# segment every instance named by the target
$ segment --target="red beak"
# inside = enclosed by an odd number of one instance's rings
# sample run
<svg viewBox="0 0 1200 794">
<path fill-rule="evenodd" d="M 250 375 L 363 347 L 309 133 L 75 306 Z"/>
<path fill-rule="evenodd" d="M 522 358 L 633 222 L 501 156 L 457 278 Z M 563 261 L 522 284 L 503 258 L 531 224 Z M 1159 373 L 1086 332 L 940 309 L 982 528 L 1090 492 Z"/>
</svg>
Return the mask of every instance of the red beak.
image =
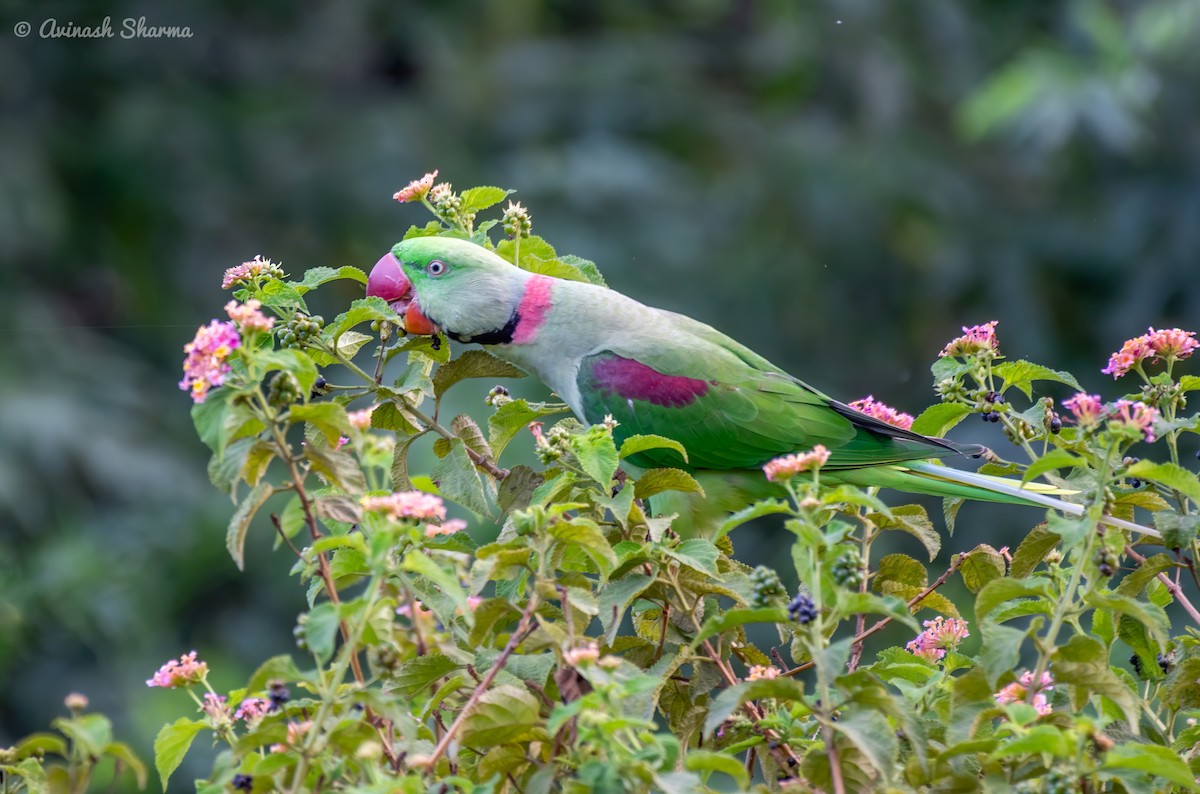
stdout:
<svg viewBox="0 0 1200 794">
<path fill-rule="evenodd" d="M 421 313 L 410 281 L 404 273 L 396 257 L 390 252 L 379 259 L 369 275 L 366 292 L 367 296 L 377 296 L 384 300 L 399 314 L 405 317 L 406 333 L 421 335 L 432 335 L 437 333 L 437 327 Z"/>
</svg>

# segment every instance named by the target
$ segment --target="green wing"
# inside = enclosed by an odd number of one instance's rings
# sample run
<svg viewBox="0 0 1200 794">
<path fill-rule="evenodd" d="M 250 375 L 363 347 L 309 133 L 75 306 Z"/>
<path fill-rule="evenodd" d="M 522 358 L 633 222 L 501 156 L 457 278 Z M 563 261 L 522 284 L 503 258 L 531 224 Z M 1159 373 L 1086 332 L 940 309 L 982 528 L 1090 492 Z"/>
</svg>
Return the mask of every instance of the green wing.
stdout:
<svg viewBox="0 0 1200 794">
<path fill-rule="evenodd" d="M 671 450 L 651 450 L 634 457 L 631 462 L 644 466 L 681 466 L 694 469 L 747 469 L 759 467 L 776 456 L 824 445 L 832 452 L 827 468 L 856 468 L 975 451 L 959 448 L 939 439 L 930 439 L 883 423 L 831 399 L 776 368 L 760 356 L 709 327 L 680 315 L 669 315 L 678 332 L 668 339 L 634 339 L 583 359 L 577 379 L 586 420 L 596 424 L 609 414 L 620 423 L 615 434 L 619 442 L 634 434 L 656 434 L 679 441 L 689 453 L 686 464 Z"/>
</svg>

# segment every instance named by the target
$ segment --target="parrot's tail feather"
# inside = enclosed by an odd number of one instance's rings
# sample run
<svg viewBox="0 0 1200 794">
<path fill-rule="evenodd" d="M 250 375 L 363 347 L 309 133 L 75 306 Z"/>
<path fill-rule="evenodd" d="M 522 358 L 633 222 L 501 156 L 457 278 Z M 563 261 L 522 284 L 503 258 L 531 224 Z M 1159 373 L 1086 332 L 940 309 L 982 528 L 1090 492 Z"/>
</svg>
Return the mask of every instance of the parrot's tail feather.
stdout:
<svg viewBox="0 0 1200 794">
<path fill-rule="evenodd" d="M 1070 515 L 1079 516 L 1085 512 L 1083 506 L 1057 498 L 1050 494 L 1069 494 L 1074 492 L 1039 483 L 1022 483 L 1018 481 L 960 470 L 922 461 L 915 461 L 891 468 L 907 471 L 912 474 L 944 482 L 953 487 L 942 495 L 951 496 L 967 495 L 958 490 L 962 486 L 983 490 L 986 494 L 971 494 L 969 498 L 1020 504 L 1039 505 L 1059 510 Z M 1152 528 L 1111 516 L 1105 515 L 1100 518 L 1100 523 L 1154 537 L 1160 537 L 1160 533 Z"/>
</svg>

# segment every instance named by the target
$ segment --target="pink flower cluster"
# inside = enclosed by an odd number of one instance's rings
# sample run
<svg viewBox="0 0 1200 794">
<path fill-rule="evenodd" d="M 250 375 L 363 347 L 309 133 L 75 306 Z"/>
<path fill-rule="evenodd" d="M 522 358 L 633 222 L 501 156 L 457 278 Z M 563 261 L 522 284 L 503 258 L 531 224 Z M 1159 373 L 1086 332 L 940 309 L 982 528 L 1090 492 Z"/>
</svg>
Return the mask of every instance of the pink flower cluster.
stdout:
<svg viewBox="0 0 1200 794">
<path fill-rule="evenodd" d="M 1034 684 L 1034 674 L 1028 670 L 1018 680 L 1007 685 L 994 695 L 996 701 L 1000 706 L 1023 701 Z M 1039 715 L 1048 715 L 1053 711 L 1047 697 L 1044 693 L 1053 689 L 1054 680 L 1050 672 L 1044 672 L 1033 699 L 1032 704 Z"/>
<path fill-rule="evenodd" d="M 234 717 L 245 721 L 252 724 L 262 719 L 270 710 L 270 702 L 264 698 L 249 698 L 243 700 L 236 711 Z"/>
<path fill-rule="evenodd" d="M 370 428 L 372 415 L 377 406 L 371 406 L 364 409 L 348 412 L 347 417 L 350 426 L 361 431 L 364 431 Z"/>
<path fill-rule="evenodd" d="M 1111 355 L 1108 364 L 1101 372 L 1117 378 L 1122 377 L 1147 359 L 1155 360 L 1162 358 L 1171 361 L 1189 357 L 1200 345 L 1196 340 L 1194 332 L 1188 332 L 1178 328 L 1162 330 L 1156 330 L 1151 326 L 1147 333 L 1125 341 L 1120 349 Z"/>
<path fill-rule="evenodd" d="M 274 326 L 275 318 L 265 316 L 261 311 L 261 302 L 255 298 L 242 303 L 231 301 L 224 306 L 227 315 L 243 332 L 268 331 Z"/>
<path fill-rule="evenodd" d="M 818 469 L 827 462 L 830 454 L 828 449 L 822 445 L 815 445 L 812 450 L 806 453 L 797 453 L 784 456 L 774 459 L 762 467 L 768 481 L 777 482 L 789 479 L 802 472 Z"/>
<path fill-rule="evenodd" d="M 189 653 L 181 656 L 179 660 L 170 660 L 158 670 L 152 678 L 146 681 L 147 687 L 154 687 L 173 688 L 198 683 L 204 678 L 208 670 L 207 663 L 197 660 L 197 652 L 193 650 Z"/>
<path fill-rule="evenodd" d="M 866 398 L 849 403 L 850 407 L 888 424 L 907 430 L 911 428 L 915 418 L 909 414 L 900 412 L 884 403 L 877 401 L 869 394 Z"/>
<path fill-rule="evenodd" d="M 1105 416 L 1107 409 L 1100 397 L 1080 392 L 1062 403 L 1072 414 L 1076 423 L 1081 427 L 1086 429 L 1096 426 Z"/>
<path fill-rule="evenodd" d="M 236 286 L 247 284 L 256 277 L 264 274 L 277 275 L 283 275 L 280 266 L 268 259 L 264 259 L 260 254 L 253 259 L 231 268 L 226 269 L 222 283 L 222 289 L 230 289 Z"/>
<path fill-rule="evenodd" d="M 226 697 L 209 692 L 204 694 L 202 709 L 213 721 L 216 725 L 227 725 L 231 723 L 230 711 L 226 701 Z"/>
<path fill-rule="evenodd" d="M 361 503 L 364 510 L 381 513 L 392 520 L 410 519 L 423 520 L 436 519 L 440 521 L 445 518 L 446 510 L 441 497 L 417 491 L 398 492 L 385 496 L 367 496 L 362 498 Z"/>
<path fill-rule="evenodd" d="M 233 350 L 240 346 L 241 340 L 234 323 L 213 321 L 199 328 L 192 342 L 185 345 L 184 350 L 186 356 L 183 363 L 184 377 L 179 384 L 180 389 L 190 392 L 195 403 L 200 403 L 204 401 L 210 389 L 220 386 L 231 369 L 227 361 Z"/>
<path fill-rule="evenodd" d="M 1158 410 L 1142 403 L 1122 399 L 1117 401 L 1109 421 L 1140 431 L 1146 442 L 1152 442 L 1156 439 L 1154 424 L 1160 417 Z"/>
<path fill-rule="evenodd" d="M 746 679 L 752 681 L 757 680 L 766 680 L 778 678 L 782 672 L 778 667 L 772 666 L 753 665 L 749 669 Z"/>
<path fill-rule="evenodd" d="M 935 662 L 944 658 L 948 650 L 955 650 L 964 638 L 970 636 L 966 621 L 954 618 L 947 619 L 939 616 L 922 624 L 926 628 L 913 640 L 906 644 L 906 650 L 928 661 Z"/>
<path fill-rule="evenodd" d="M 401 203 L 411 202 L 423 198 L 430 190 L 438 173 L 436 169 L 434 171 L 425 174 L 422 178 L 412 181 L 404 188 L 396 192 L 392 198 Z"/>
<path fill-rule="evenodd" d="M 467 522 L 460 519 L 450 519 L 443 522 L 439 525 L 426 524 L 425 529 L 425 535 L 430 538 L 445 535 L 451 535 L 467 529 Z"/>
<path fill-rule="evenodd" d="M 963 335 L 949 342 L 940 353 L 938 357 L 964 357 L 974 355 L 984 351 L 994 352 L 998 350 L 998 342 L 995 332 L 995 327 L 999 321 L 992 321 L 981 325 L 962 328 Z"/>
</svg>

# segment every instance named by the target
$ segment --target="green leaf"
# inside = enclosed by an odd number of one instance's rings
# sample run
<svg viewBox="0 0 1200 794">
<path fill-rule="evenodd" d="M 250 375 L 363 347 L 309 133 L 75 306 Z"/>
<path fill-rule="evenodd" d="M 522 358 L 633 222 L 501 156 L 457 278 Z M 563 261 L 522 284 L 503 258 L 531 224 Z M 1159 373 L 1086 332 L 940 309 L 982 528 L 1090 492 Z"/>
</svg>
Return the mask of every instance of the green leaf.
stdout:
<svg viewBox="0 0 1200 794">
<path fill-rule="evenodd" d="M 988 619 L 976 619 L 982 641 L 978 656 L 980 665 L 990 686 L 994 688 L 1000 677 L 1015 668 L 1020 660 L 1021 648 L 1026 636 L 1027 630 L 998 625 L 995 621 Z"/>
<path fill-rule="evenodd" d="M 750 778 L 744 766 L 737 758 L 722 752 L 697 749 L 690 749 L 684 760 L 686 770 L 694 772 L 720 772 L 734 779 L 740 790 L 748 790 L 750 783 Z"/>
<path fill-rule="evenodd" d="M 435 682 L 462 665 L 445 655 L 434 653 L 410 659 L 401 665 L 389 680 L 389 686 L 404 697 L 412 697 L 418 693 L 431 687 Z"/>
<path fill-rule="evenodd" d="M 1035 579 L 1020 581 L 1009 578 L 1001 578 L 988 581 L 976 596 L 975 609 L 976 620 L 981 620 L 989 614 L 997 607 L 1005 602 L 1016 598 L 1035 597 L 1053 599 L 1053 592 L 1049 583 L 1041 579 Z"/>
<path fill-rule="evenodd" d="M 464 507 L 482 517 L 491 515 L 480 476 L 468 454 L 464 442 L 456 437 L 451 443 L 451 452 L 434 463 L 431 475 L 442 496 Z"/>
<path fill-rule="evenodd" d="M 894 596 L 881 596 L 867 592 L 849 592 L 839 589 L 837 601 L 838 611 L 845 616 L 864 614 L 878 614 L 890 617 L 916 631 L 920 633 L 921 627 L 909 611 L 906 601 Z"/>
<path fill-rule="evenodd" d="M 715 540 L 719 540 L 739 526 L 756 518 L 774 514 L 786 514 L 791 512 L 791 506 L 784 500 L 767 499 L 759 501 L 734 513 L 719 526 Z"/>
<path fill-rule="evenodd" d="M 712 615 L 705 620 L 700 632 L 693 640 L 691 644 L 693 648 L 706 639 L 734 628 L 751 623 L 764 623 L 785 624 L 789 622 L 786 610 L 781 607 L 765 607 L 761 608 L 734 608 Z"/>
<path fill-rule="evenodd" d="M 320 604 L 309 611 L 304 619 L 303 630 L 304 639 L 312 653 L 322 665 L 330 659 L 334 650 L 336 637 L 340 624 L 337 605 L 327 601 Z"/>
<path fill-rule="evenodd" d="M 655 449 L 672 449 L 681 456 L 683 463 L 687 462 L 688 458 L 685 448 L 675 440 L 652 434 L 635 434 L 625 439 L 620 448 L 619 455 L 622 460 L 640 452 Z"/>
<path fill-rule="evenodd" d="M 313 402 L 313 403 L 294 405 L 288 410 L 288 418 L 291 423 L 306 422 L 320 432 L 330 446 L 336 446 L 341 436 L 349 436 L 352 431 L 345 408 L 341 404 L 333 402 Z"/>
<path fill-rule="evenodd" d="M 470 616 L 470 611 L 467 604 L 467 596 L 457 576 L 449 572 L 418 549 L 411 549 L 404 556 L 400 567 L 404 570 L 420 574 L 437 586 L 440 594 L 448 597 L 462 614 Z"/>
<path fill-rule="evenodd" d="M 941 547 L 941 535 L 934 526 L 923 506 L 913 504 L 891 508 L 890 516 L 878 513 L 871 514 L 867 517 L 882 529 L 898 529 L 911 535 L 919 540 L 925 548 L 931 561 L 935 558 Z"/>
<path fill-rule="evenodd" d="M 274 493 L 274 487 L 266 482 L 259 482 L 243 500 L 233 515 L 228 526 L 226 536 L 226 545 L 229 553 L 239 570 L 244 570 L 244 548 L 246 536 L 253 517 L 262 506 Z"/>
<path fill-rule="evenodd" d="M 1170 463 L 1157 463 L 1147 460 L 1142 460 L 1128 467 L 1125 473 L 1126 477 L 1142 479 L 1161 484 L 1186 496 L 1200 505 L 1200 482 L 1195 474 L 1177 465 Z"/>
<path fill-rule="evenodd" d="M 292 657 L 288 654 L 281 654 L 265 660 L 249 678 L 246 692 L 250 694 L 259 692 L 267 687 L 270 681 L 277 679 L 287 682 L 298 680 L 301 675 Z"/>
<path fill-rule="evenodd" d="M 514 191 L 492 186 L 480 186 L 464 190 L 461 195 L 463 213 L 477 213 L 498 204 Z"/>
<path fill-rule="evenodd" d="M 301 281 L 294 281 L 288 282 L 300 295 L 329 282 L 341 279 L 349 279 L 365 285 L 367 281 L 367 274 L 361 269 L 350 266 L 343 266 L 339 268 L 335 268 L 324 266 L 319 266 L 306 271 Z"/>
<path fill-rule="evenodd" d="M 108 718 L 100 714 L 85 714 L 77 717 L 55 719 L 52 725 L 69 738 L 86 754 L 92 756 L 98 756 L 102 754 L 104 747 L 112 741 L 112 725 Z"/>
<path fill-rule="evenodd" d="M 845 736 L 867 759 L 885 781 L 890 780 L 899 750 L 899 742 L 895 730 L 883 715 L 875 711 L 855 709 L 842 714 L 833 725 L 835 731 Z"/>
<path fill-rule="evenodd" d="M 1160 553 L 1147 558 L 1133 571 L 1125 576 L 1115 590 L 1124 596 L 1136 598 L 1148 584 L 1156 578 L 1158 574 L 1177 567 L 1177 563 L 1164 553 Z"/>
<path fill-rule="evenodd" d="M 174 723 L 164 726 L 158 733 L 154 743 L 155 763 L 165 793 L 170 777 L 183 760 L 197 734 L 207 727 L 204 722 L 181 718 Z"/>
<path fill-rule="evenodd" d="M 259 362 L 264 368 L 264 372 L 283 371 L 292 374 L 296 379 L 303 395 L 309 395 L 318 375 L 316 366 L 310 357 L 301 351 L 293 349 L 281 349 L 279 350 L 265 350 L 260 352 L 257 357 Z"/>
<path fill-rule="evenodd" d="M 365 477 L 356 460 L 352 455 L 342 452 L 319 448 L 316 444 L 310 443 L 304 447 L 304 457 L 310 461 L 313 471 L 323 476 L 326 480 L 352 495 L 360 495 L 366 491 L 366 482 Z"/>
<path fill-rule="evenodd" d="M 483 350 L 468 350 L 456 358 L 439 367 L 433 378 L 434 394 L 439 399 L 453 385 L 465 379 L 474 378 L 522 378 L 527 375 L 524 371 Z"/>
<path fill-rule="evenodd" d="M 1189 548 L 1200 532 L 1200 516 L 1190 515 L 1182 515 L 1174 511 L 1166 510 L 1154 513 L 1155 527 L 1160 531 L 1164 548 Z"/>
<path fill-rule="evenodd" d="M 804 687 L 802 682 L 792 678 L 779 677 L 772 679 L 760 679 L 752 681 L 744 681 L 723 690 L 713 701 L 704 724 L 704 735 L 711 735 L 744 703 L 762 698 L 771 698 L 786 702 L 801 701 L 804 697 Z"/>
<path fill-rule="evenodd" d="M 1200 790 L 1196 783 L 1196 777 L 1177 752 L 1156 744 L 1130 742 L 1118 744 L 1103 755 L 1103 764 L 1101 768 L 1105 770 L 1133 770 L 1145 772 L 1191 791 Z"/>
<path fill-rule="evenodd" d="M 489 444 L 498 458 L 517 433 L 524 429 L 533 421 L 545 416 L 564 412 L 570 409 L 565 405 L 537 403 L 531 405 L 525 399 L 516 399 L 500 407 L 489 419 Z"/>
<path fill-rule="evenodd" d="M 1113 613 L 1127 615 L 1135 619 L 1161 647 L 1166 645 L 1170 627 L 1166 615 L 1162 610 L 1117 592 L 1093 590 L 1085 595 L 1084 602 L 1092 606 L 1105 609 Z"/>
<path fill-rule="evenodd" d="M 1184 375 L 1179 380 L 1179 386 L 1184 391 L 1193 391 L 1200 390 L 1200 376 L 1192 375 Z"/>
<path fill-rule="evenodd" d="M 578 270 L 585 277 L 588 282 L 599 286 L 606 287 L 606 282 L 595 263 L 589 260 L 570 254 L 564 254 L 559 257 L 561 262 Z"/>
<path fill-rule="evenodd" d="M 1077 391 L 1084 391 L 1074 376 L 1067 372 L 1054 370 L 1025 360 L 1015 360 L 1002 362 L 993 366 L 992 371 L 994 375 L 1003 379 L 1007 387 L 1018 388 L 1028 399 L 1032 399 L 1032 382 L 1037 381 L 1051 381 L 1061 383 L 1072 387 Z"/>
<path fill-rule="evenodd" d="M 373 322 L 377 320 L 403 326 L 402 319 L 381 297 L 372 296 L 353 301 L 348 309 L 334 318 L 326 327 L 322 333 L 322 338 L 335 343 L 342 334 L 359 324 L 366 322 Z"/>
<path fill-rule="evenodd" d="M 497 503 L 503 513 L 507 514 L 515 510 L 523 510 L 529 506 L 533 492 L 544 480 L 543 475 L 524 465 L 520 464 L 511 468 L 507 476 L 501 481 L 497 496 Z"/>
<path fill-rule="evenodd" d="M 1016 579 L 1023 579 L 1029 576 L 1036 567 L 1043 561 L 1050 550 L 1057 546 L 1061 539 L 1059 535 L 1050 532 L 1045 522 L 1035 526 L 1020 543 L 1012 556 L 1012 560 L 1010 564 L 1010 576 Z"/>
<path fill-rule="evenodd" d="M 664 549 L 664 553 L 685 565 L 710 576 L 717 576 L 716 562 L 720 554 L 716 546 L 708 540 L 697 538 L 682 541 L 675 549 Z"/>
<path fill-rule="evenodd" d="M 873 585 L 876 590 L 885 594 L 895 594 L 895 588 L 891 585 L 902 585 L 908 588 L 924 589 L 928 583 L 928 577 L 926 569 L 919 561 L 902 554 L 890 554 L 880 560 L 877 573 L 873 581 Z"/>
<path fill-rule="evenodd" d="M 1048 755 L 1055 758 L 1067 757 L 1071 753 L 1071 748 L 1062 732 L 1058 727 L 1050 725 L 1035 725 L 1018 735 L 1004 742 L 988 758 L 994 760 L 1009 757 L 1031 755 Z"/>
<path fill-rule="evenodd" d="M 593 431 L 571 437 L 571 447 L 585 473 L 607 491 L 610 486 L 618 464 L 618 456 L 614 441 L 610 433 Z"/>
<path fill-rule="evenodd" d="M 969 406 L 959 403 L 939 403 L 928 408 L 924 411 L 914 420 L 911 428 L 913 432 L 936 437 L 942 437 L 973 411 Z"/>
<path fill-rule="evenodd" d="M 704 495 L 704 490 L 692 476 L 683 470 L 672 468 L 658 468 L 648 470 L 638 478 L 635 484 L 635 496 L 641 500 L 665 491 L 676 491 Z"/>
<path fill-rule="evenodd" d="M 619 579 L 608 581 L 599 591 L 599 616 L 606 643 L 611 646 L 615 641 L 617 631 L 620 627 L 621 619 L 629 605 L 653 583 L 654 577 L 641 573 L 631 573 Z"/>
<path fill-rule="evenodd" d="M 413 490 L 414 486 L 408 473 L 408 453 L 413 443 L 425 433 L 420 433 L 401 440 L 397 440 L 393 450 L 393 456 L 390 471 L 393 491 L 406 491 Z"/>
<path fill-rule="evenodd" d="M 290 314 L 298 309 L 307 313 L 307 306 L 301 294 L 295 287 L 288 283 L 276 280 L 272 280 L 267 282 L 257 296 L 265 307 L 280 309 L 286 314 Z"/>
<path fill-rule="evenodd" d="M 580 548 L 595 562 L 601 573 L 606 575 L 617 565 L 617 558 L 610 545 L 598 525 L 588 519 L 578 518 L 571 521 L 557 521 L 550 527 L 549 535 L 569 548 L 574 547 Z"/>
<path fill-rule="evenodd" d="M 1062 449 L 1056 448 L 1051 450 L 1030 464 L 1023 473 L 1022 482 L 1027 482 L 1049 471 L 1070 467 L 1081 468 L 1086 468 L 1088 464 L 1086 459 Z"/>
<path fill-rule="evenodd" d="M 980 544 L 960 558 L 958 569 L 967 588 L 973 593 L 978 593 L 988 582 L 1006 576 L 1006 565 L 1004 559 L 995 548 L 987 544 Z"/>
<path fill-rule="evenodd" d="M 217 456 L 221 456 L 228 441 L 229 432 L 233 429 L 230 425 L 232 392 L 228 389 L 220 389 L 207 396 L 206 401 L 192 405 L 191 415 L 198 435 L 203 443 Z M 242 411 L 249 415 L 248 411 L 243 407 Z"/>
<path fill-rule="evenodd" d="M 103 753 L 128 768 L 134 775 L 139 790 L 144 789 L 147 782 L 148 774 L 146 767 L 142 761 L 126 743 L 114 742 L 105 746 Z"/>
<path fill-rule="evenodd" d="M 459 414 L 451 421 L 450 430 L 465 443 L 469 449 L 482 456 L 489 459 L 493 458 L 492 451 L 480 428 L 473 418 L 466 414 Z"/>
<path fill-rule="evenodd" d="M 1056 649 L 1052 658 L 1052 668 L 1057 684 L 1074 684 L 1073 705 L 1078 712 L 1094 694 L 1100 694 L 1112 700 L 1124 713 L 1130 730 L 1136 735 L 1139 730 L 1139 715 L 1138 698 L 1108 665 L 1108 651 L 1103 644 L 1093 638 L 1074 634 L 1066 644 Z"/>
<path fill-rule="evenodd" d="M 472 708 L 463 722 L 462 741 L 464 745 L 484 747 L 526 741 L 537 737 L 542 733 L 539 728 L 541 722 L 539 702 L 531 693 L 516 685 L 499 685 L 483 694 Z"/>
</svg>

